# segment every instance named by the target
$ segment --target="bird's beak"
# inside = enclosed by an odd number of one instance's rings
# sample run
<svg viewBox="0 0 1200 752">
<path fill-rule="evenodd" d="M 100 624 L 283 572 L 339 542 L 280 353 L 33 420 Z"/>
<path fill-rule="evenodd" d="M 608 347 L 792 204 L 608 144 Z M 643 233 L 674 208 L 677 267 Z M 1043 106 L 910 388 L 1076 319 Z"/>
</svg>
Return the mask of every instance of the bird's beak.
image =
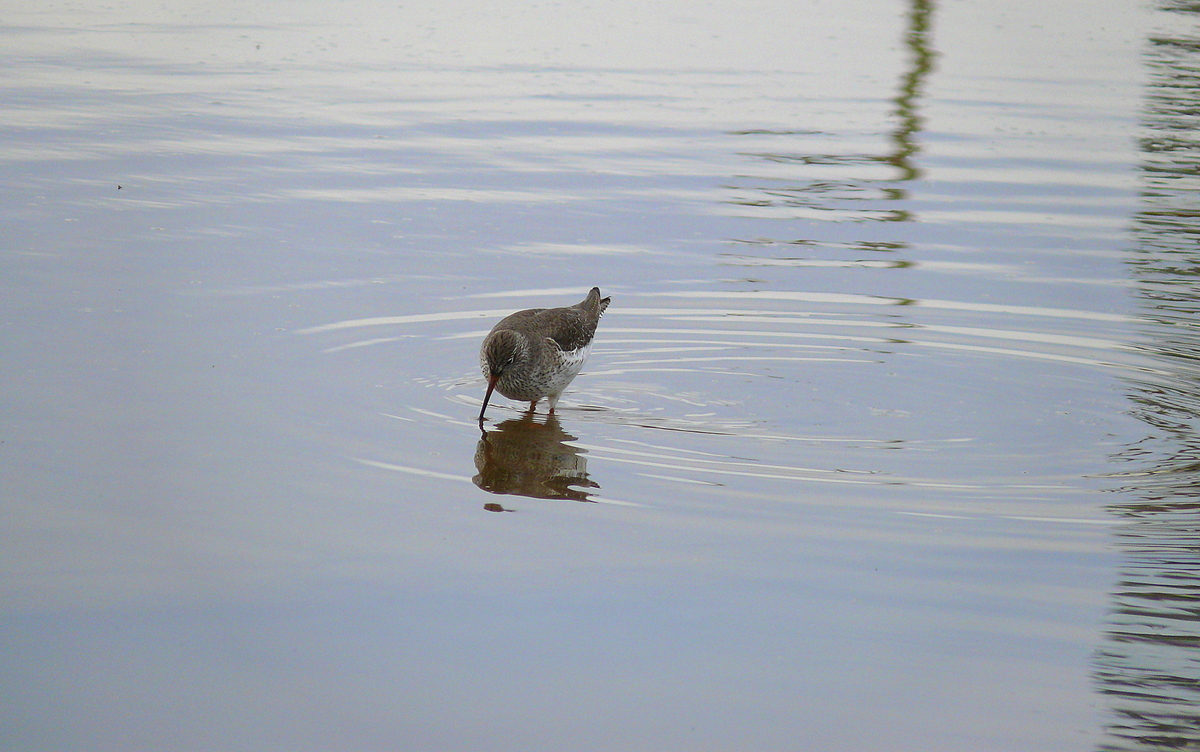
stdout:
<svg viewBox="0 0 1200 752">
<path fill-rule="evenodd" d="M 481 428 L 483 423 L 484 415 L 494 389 L 498 381 L 499 377 L 494 375 L 489 377 L 487 388 L 478 420 Z"/>
</svg>

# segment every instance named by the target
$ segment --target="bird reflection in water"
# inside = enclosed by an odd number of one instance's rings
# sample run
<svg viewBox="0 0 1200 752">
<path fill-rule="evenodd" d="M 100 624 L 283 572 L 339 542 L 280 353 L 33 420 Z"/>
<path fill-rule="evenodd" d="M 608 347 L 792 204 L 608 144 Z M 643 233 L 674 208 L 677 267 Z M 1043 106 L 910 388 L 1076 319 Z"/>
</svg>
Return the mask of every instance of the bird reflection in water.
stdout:
<svg viewBox="0 0 1200 752">
<path fill-rule="evenodd" d="M 599 489 L 598 484 L 588 478 L 585 450 L 568 444 L 577 438 L 563 431 L 556 416 L 547 414 L 540 423 L 531 410 L 521 417 L 500 422 L 493 430 L 484 432 L 478 443 L 474 459 L 478 473 L 472 480 L 480 488 L 493 494 L 526 496 L 532 498 L 590 501 L 588 489 Z M 496 503 L 485 504 L 487 511 L 511 511 Z"/>
</svg>

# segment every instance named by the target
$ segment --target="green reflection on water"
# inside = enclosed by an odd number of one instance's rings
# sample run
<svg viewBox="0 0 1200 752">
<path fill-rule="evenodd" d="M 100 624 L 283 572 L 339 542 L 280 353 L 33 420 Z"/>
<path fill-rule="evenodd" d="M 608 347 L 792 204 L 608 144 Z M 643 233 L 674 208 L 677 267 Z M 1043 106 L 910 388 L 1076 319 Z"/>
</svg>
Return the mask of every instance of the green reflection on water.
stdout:
<svg viewBox="0 0 1200 752">
<path fill-rule="evenodd" d="M 1096 656 L 1095 677 L 1114 714 L 1104 750 L 1200 749 L 1200 524 L 1200 391 L 1196 387 L 1200 355 L 1200 291 L 1193 280 L 1200 266 L 1200 106 L 1200 38 L 1192 34 L 1151 36 L 1144 57 L 1150 70 L 1143 127 L 1140 212 L 1134 217 L 1129 264 L 1145 320 L 1140 344 L 1162 367 L 1153 375 L 1128 381 L 1132 413 L 1148 426 L 1147 437 L 1127 447 L 1117 458 L 1124 468 L 1135 467 L 1120 499 L 1109 506 L 1112 513 L 1129 522 L 1114 538 L 1125 558 L 1114 587 L 1106 637 Z M 1166 24 L 1200 20 L 1200 6 L 1166 2 L 1159 6 Z"/>
</svg>

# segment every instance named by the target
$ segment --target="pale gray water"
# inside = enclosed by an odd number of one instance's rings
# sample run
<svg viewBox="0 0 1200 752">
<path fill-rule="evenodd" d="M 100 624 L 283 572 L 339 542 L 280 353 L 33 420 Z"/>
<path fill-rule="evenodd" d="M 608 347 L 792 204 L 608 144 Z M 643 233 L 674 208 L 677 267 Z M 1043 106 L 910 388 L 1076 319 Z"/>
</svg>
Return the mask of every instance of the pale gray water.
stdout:
<svg viewBox="0 0 1200 752">
<path fill-rule="evenodd" d="M 454 1 L 424 9 L 372 3 L 173 9 L 150 3 L 47 6 L 4 13 L 0 318 L 4 346 L 0 552 L 0 742 L 8 749 L 818 750 L 1132 750 L 1200 748 L 1196 498 L 1197 440 L 1197 14 L 1194 7 L 1116 3 L 581 4 L 492 8 Z M 592 284 L 613 297 L 588 364 L 550 419 L 498 398 L 480 441 L 477 344 L 494 321 L 517 308 L 575 303 Z"/>
</svg>

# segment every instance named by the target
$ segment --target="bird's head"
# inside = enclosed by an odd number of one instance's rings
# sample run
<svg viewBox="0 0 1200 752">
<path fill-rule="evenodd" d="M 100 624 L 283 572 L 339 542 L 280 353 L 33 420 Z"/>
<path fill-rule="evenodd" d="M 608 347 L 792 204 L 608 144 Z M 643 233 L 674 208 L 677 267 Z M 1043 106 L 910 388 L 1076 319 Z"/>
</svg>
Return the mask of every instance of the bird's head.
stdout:
<svg viewBox="0 0 1200 752">
<path fill-rule="evenodd" d="M 519 368 L 531 358 L 529 345 L 524 337 L 511 330 L 499 330 L 489 335 L 482 348 L 481 359 L 483 370 L 488 383 L 479 417 L 481 429 L 485 412 L 492 393 L 500 379 L 513 368 Z"/>
<path fill-rule="evenodd" d="M 514 366 L 518 367 L 529 358 L 529 349 L 524 337 L 510 330 L 501 330 L 493 334 L 488 340 L 485 346 L 483 359 L 486 371 L 485 375 L 491 380 L 500 378 Z"/>
</svg>

